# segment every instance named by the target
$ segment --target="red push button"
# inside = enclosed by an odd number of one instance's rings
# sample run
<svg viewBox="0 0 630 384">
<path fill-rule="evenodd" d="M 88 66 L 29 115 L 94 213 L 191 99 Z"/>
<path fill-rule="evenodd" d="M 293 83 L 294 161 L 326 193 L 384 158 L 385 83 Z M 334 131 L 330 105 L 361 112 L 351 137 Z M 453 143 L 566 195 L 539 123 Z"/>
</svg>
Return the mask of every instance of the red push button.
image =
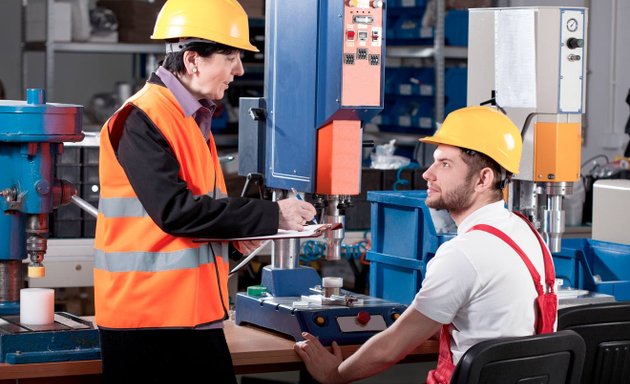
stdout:
<svg viewBox="0 0 630 384">
<path fill-rule="evenodd" d="M 370 320 L 371 319 L 371 315 L 368 312 L 364 311 L 359 311 L 356 317 L 357 322 L 362 325 L 366 325 Z"/>
<path fill-rule="evenodd" d="M 354 40 L 355 38 L 355 31 L 353 30 L 348 30 L 347 33 L 347 40 Z"/>
</svg>

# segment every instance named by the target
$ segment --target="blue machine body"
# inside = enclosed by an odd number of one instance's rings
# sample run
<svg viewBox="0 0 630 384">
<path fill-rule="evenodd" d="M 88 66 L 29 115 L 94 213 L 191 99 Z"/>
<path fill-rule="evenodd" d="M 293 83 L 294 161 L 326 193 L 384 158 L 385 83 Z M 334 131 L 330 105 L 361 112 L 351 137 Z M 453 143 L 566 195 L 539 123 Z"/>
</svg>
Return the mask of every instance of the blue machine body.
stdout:
<svg viewBox="0 0 630 384">
<path fill-rule="evenodd" d="M 9 271 L 20 271 L 22 260 L 27 257 L 27 216 L 32 215 L 46 215 L 56 209 L 61 191 L 60 183 L 54 174 L 57 157 L 63 152 L 63 142 L 75 142 L 83 140 L 82 123 L 83 106 L 75 105 L 46 103 L 44 90 L 39 89 L 27 89 L 27 101 L 0 100 L 0 210 L 0 263 L 7 263 L 0 272 L 8 274 L 0 276 L 5 282 L 1 288 L 16 292 L 23 278 L 21 273 L 13 274 Z M 3 292 L 3 297 L 15 297 L 15 300 L 6 300 L 0 303 L 0 361 L 6 363 L 24 363 L 92 359 L 100 357 L 98 331 L 91 323 L 67 314 L 55 314 L 55 321 L 50 325 L 36 326 L 21 324 L 19 317 L 19 296 L 13 292 L 9 295 Z M 39 234 L 45 238 L 46 234 Z"/>
<path fill-rule="evenodd" d="M 244 176 L 254 172 L 263 174 L 266 187 L 282 190 L 294 189 L 302 192 L 333 195 L 355 194 L 354 188 L 336 189 L 318 179 L 318 163 L 321 178 L 338 177 L 346 169 L 356 169 L 358 174 L 342 174 L 359 187 L 362 149 L 360 122 L 373 117 L 383 109 L 385 11 L 381 2 L 333 0 L 266 0 L 265 87 L 263 98 L 241 99 L 239 115 L 239 173 Z M 308 330 L 328 345 L 333 339 L 342 344 L 362 342 L 377 332 L 386 329 L 406 307 L 400 304 L 356 294 L 363 304 L 350 301 L 347 306 L 311 301 L 305 307 L 303 297 L 314 296 L 311 289 L 323 281 L 316 271 L 306 267 L 282 268 L 267 267 L 263 270 L 262 283 L 268 290 L 269 296 L 259 297 L 241 293 L 237 294 L 235 318 L 237 324 L 248 323 L 275 330 L 301 340 L 301 332 Z M 359 312 L 362 319 L 371 318 L 367 323 L 360 325 Z"/>
<path fill-rule="evenodd" d="M 333 120 L 368 120 L 383 109 L 382 91 L 378 105 L 358 106 L 342 105 L 342 94 L 344 55 L 343 49 L 345 30 L 343 15 L 346 2 L 342 0 L 268 0 L 266 17 L 265 76 L 264 98 L 267 111 L 263 139 L 265 150 L 259 150 L 263 157 L 264 166 L 252 166 L 252 170 L 263 170 L 266 185 L 273 188 L 289 190 L 290 188 L 311 193 L 315 191 L 317 130 Z M 379 64 L 381 85 L 384 77 L 384 65 Z M 375 80 L 365 78 L 366 82 Z M 382 48 L 384 52 L 384 39 Z"/>
<path fill-rule="evenodd" d="M 53 166 L 59 153 L 63 150 L 63 142 L 72 142 L 81 141 L 85 135 L 81 132 L 82 106 L 76 105 L 45 104 L 43 90 L 30 88 L 27 92 L 27 101 L 0 101 L 0 165 L 2 169 L 0 176 L 0 190 L 13 187 L 23 198 L 20 205 L 8 207 L 6 201 L 0 202 L 3 211 L 11 210 L 27 214 L 50 213 L 54 207 L 52 196 L 54 171 Z M 2 223 L 0 229 L 4 229 Z"/>
</svg>

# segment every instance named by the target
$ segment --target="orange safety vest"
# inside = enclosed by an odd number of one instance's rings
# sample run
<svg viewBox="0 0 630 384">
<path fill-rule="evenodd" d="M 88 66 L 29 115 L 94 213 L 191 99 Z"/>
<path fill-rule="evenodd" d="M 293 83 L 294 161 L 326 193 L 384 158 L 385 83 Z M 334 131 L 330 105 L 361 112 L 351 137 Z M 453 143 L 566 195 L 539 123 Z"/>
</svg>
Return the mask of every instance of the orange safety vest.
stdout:
<svg viewBox="0 0 630 384">
<path fill-rule="evenodd" d="M 179 237 L 163 232 L 147 214 L 116 157 L 111 140 L 117 141 L 132 104 L 141 109 L 157 127 L 168 142 L 180 165 L 179 177 L 187 183 L 188 188 L 196 196 L 209 194 L 217 198 L 226 197 L 226 188 L 213 137 L 207 143 L 193 117 L 186 117 L 173 95 L 164 87 L 148 83 L 133 96 L 106 122 L 101 131 L 100 148 L 100 196 L 95 238 L 95 264 L 94 275 L 95 297 L 95 320 L 98 326 L 113 328 L 191 327 L 223 320 L 227 317 L 228 290 L 227 283 L 229 264 L 226 250 L 219 244 L 196 243 L 190 238 Z"/>
</svg>

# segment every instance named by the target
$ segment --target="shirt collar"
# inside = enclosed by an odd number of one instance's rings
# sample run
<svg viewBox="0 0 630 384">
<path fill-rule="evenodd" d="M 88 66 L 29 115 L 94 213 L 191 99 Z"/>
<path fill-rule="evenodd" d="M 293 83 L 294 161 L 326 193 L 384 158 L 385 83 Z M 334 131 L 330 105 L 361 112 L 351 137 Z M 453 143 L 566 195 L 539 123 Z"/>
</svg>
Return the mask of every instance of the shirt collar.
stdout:
<svg viewBox="0 0 630 384">
<path fill-rule="evenodd" d="M 509 211 L 506 209 L 504 200 L 500 200 L 496 202 L 488 204 L 478 209 L 465 218 L 460 224 L 457 231 L 459 235 L 466 233 L 470 228 L 477 224 L 486 223 L 489 221 L 496 221 L 497 217 L 501 217 L 501 215 L 505 215 L 505 220 L 509 215 Z"/>
<path fill-rule="evenodd" d="M 201 108 L 206 108 L 212 110 L 215 105 L 213 101 L 206 99 L 198 100 L 184 87 L 176 76 L 162 66 L 159 66 L 155 73 L 174 96 L 181 106 L 186 118 L 189 117 L 196 113 Z"/>
</svg>

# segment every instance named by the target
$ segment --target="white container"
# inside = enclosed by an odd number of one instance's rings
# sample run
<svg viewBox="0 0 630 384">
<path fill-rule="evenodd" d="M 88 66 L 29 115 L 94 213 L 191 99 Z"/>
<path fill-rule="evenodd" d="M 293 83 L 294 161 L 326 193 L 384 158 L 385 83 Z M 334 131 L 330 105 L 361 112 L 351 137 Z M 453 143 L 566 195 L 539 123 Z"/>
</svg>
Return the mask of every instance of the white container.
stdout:
<svg viewBox="0 0 630 384">
<path fill-rule="evenodd" d="M 49 288 L 26 288 L 20 290 L 20 323 L 28 325 L 43 325 L 52 324 L 54 321 L 54 290 Z"/>
</svg>

